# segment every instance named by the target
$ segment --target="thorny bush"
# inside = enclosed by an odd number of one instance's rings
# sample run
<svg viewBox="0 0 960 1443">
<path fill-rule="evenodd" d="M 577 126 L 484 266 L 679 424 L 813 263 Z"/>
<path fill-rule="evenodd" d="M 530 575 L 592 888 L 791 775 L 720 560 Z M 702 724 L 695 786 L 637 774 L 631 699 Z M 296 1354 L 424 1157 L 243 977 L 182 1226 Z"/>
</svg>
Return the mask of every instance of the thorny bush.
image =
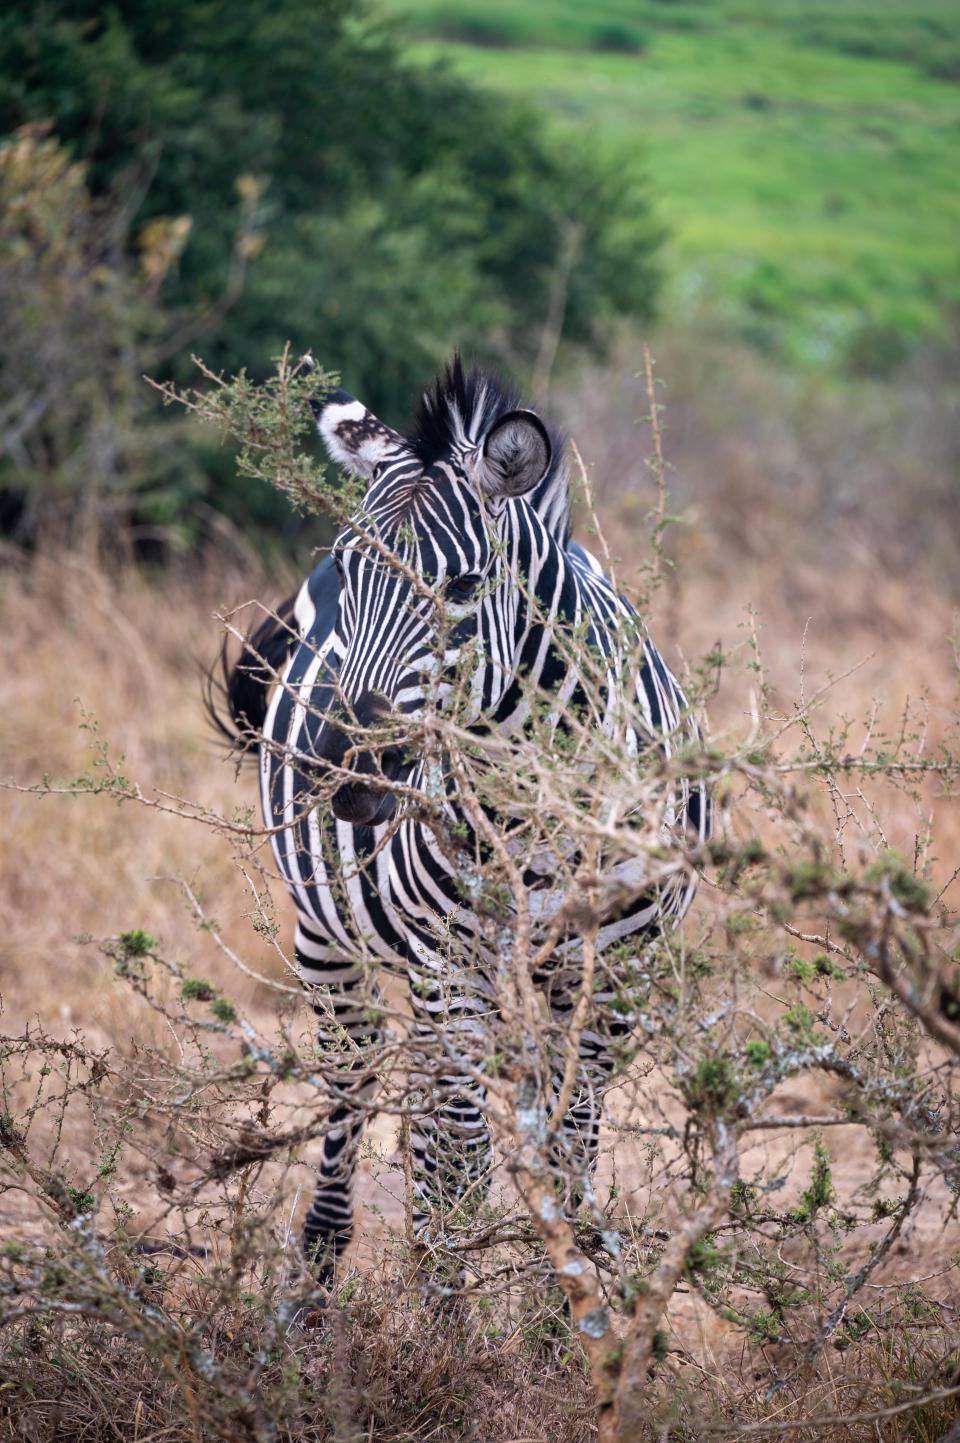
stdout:
<svg viewBox="0 0 960 1443">
<path fill-rule="evenodd" d="M 95 765 L 79 780 L 35 783 L 37 794 L 105 792 L 218 829 L 236 850 L 260 931 L 277 954 L 275 1025 L 262 1027 L 219 987 L 179 965 L 142 929 L 100 943 L 142 1026 L 152 1009 L 163 1028 L 102 1048 L 35 1027 L 1 1040 L 0 1188 L 29 1194 L 37 1224 L 4 1244 L 0 1265 L 1 1411 L 15 1436 L 60 1437 L 67 1418 L 89 1438 L 125 1434 L 264 1439 L 524 1437 L 623 1440 L 704 1436 L 938 1438 L 950 1429 L 960 1384 L 955 1263 L 946 1243 L 960 1197 L 960 969 L 949 877 L 938 880 L 934 810 L 957 784 L 956 736 L 918 706 L 886 734 L 881 712 L 824 727 L 826 689 L 778 715 L 767 692 L 754 617 L 738 654 L 710 654 L 685 680 L 699 710 L 729 670 L 748 702 L 748 726 L 664 763 L 653 751 L 636 764 L 586 716 L 556 713 L 555 698 L 535 698 L 530 728 L 508 739 L 462 726 L 456 706 L 428 707 L 402 740 L 437 760 L 490 845 L 467 859 L 436 793 L 405 794 L 462 867 L 495 968 L 499 1010 L 486 1014 L 465 1063 L 483 1077 L 496 1152 L 490 1196 L 452 1207 L 427 1245 L 413 1237 L 408 1154 L 378 1160 L 397 1215 L 377 1227 L 377 1264 L 347 1263 L 330 1298 L 321 1300 L 294 1241 L 293 1212 L 351 1045 L 318 1054 L 290 955 L 291 914 L 251 814 L 219 819 L 201 805 L 147 795 L 117 768 L 90 718 Z M 177 397 L 236 439 L 243 469 L 343 523 L 358 498 L 304 455 L 297 440 L 328 378 L 284 360 L 264 388 L 206 374 L 206 389 Z M 603 1155 L 596 1185 L 550 1147 L 564 1107 L 549 1087 L 559 1061 L 568 1100 L 582 1030 L 603 1030 L 611 1014 L 636 1019 L 604 1103 Z M 595 953 L 597 929 L 623 891 L 611 868 L 630 858 L 646 859 L 645 886 L 700 871 L 701 893 L 684 927 L 639 950 Z M 402 1140 L 449 1055 L 442 1028 L 412 1071 L 406 1010 L 389 989 L 374 999 L 384 1041 L 351 1063 L 380 1082 L 370 1110 L 394 1119 Z M 707 776 L 718 807 L 715 840 L 699 851 L 661 823 L 678 775 Z M 530 978 L 559 937 L 579 939 L 577 1000 L 568 1026 L 558 1027 Z M 654 455 L 653 559 L 644 576 L 648 602 L 665 566 L 663 468 Z M 553 905 L 534 914 L 522 875 L 549 854 L 557 883 Z M 889 849 L 883 816 L 917 816 L 909 860 Z M 147 1222 L 120 1184 L 133 1171 L 151 1177 L 158 1201 Z M 569 662 L 589 681 L 594 662 L 579 636 L 568 637 Z M 190 887 L 185 902 L 227 951 Z M 490 820 L 510 818 L 505 840 Z"/>
</svg>

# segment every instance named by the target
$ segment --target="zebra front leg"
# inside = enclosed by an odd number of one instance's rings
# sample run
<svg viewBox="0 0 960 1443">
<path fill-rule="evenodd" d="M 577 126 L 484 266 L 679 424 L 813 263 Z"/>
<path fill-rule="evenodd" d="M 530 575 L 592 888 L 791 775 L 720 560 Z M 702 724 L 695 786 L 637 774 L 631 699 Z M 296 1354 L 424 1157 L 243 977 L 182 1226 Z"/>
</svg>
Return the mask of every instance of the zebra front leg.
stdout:
<svg viewBox="0 0 960 1443">
<path fill-rule="evenodd" d="M 318 1282 L 324 1287 L 332 1281 L 337 1260 L 353 1237 L 354 1180 L 360 1137 L 372 1107 L 377 1084 L 373 1066 L 382 1035 L 374 1019 L 380 995 L 361 965 L 329 959 L 330 948 L 300 921 L 296 936 L 296 953 L 302 979 L 311 994 L 311 1004 L 319 1020 L 318 1045 L 320 1052 L 331 1057 L 334 1066 L 324 1068 L 334 1103 L 324 1135 L 314 1198 L 305 1218 L 302 1236 L 304 1253 Z"/>
</svg>

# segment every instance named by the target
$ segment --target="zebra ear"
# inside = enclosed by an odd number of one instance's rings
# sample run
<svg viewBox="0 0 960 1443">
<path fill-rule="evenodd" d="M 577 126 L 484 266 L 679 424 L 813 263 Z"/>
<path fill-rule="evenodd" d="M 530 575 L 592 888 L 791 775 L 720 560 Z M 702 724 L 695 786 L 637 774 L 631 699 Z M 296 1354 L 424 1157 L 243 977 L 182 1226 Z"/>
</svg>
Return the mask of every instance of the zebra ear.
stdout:
<svg viewBox="0 0 960 1443">
<path fill-rule="evenodd" d="M 514 409 L 504 414 L 492 425 L 483 442 L 479 481 L 486 494 L 492 497 L 516 497 L 528 492 L 544 478 L 550 466 L 553 447 L 546 427 L 534 412 L 526 409 Z"/>
<path fill-rule="evenodd" d="M 321 437 L 332 460 L 339 465 L 369 479 L 380 462 L 403 448 L 403 441 L 400 435 L 382 422 L 359 401 L 342 389 L 334 389 L 324 395 L 322 399 L 311 403 Z"/>
</svg>

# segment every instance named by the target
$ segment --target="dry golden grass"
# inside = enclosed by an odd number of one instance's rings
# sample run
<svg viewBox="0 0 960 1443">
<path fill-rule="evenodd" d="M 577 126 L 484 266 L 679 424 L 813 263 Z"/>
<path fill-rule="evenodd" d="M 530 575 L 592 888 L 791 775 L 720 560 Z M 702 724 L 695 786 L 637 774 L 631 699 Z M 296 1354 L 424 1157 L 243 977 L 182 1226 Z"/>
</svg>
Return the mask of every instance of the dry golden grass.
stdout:
<svg viewBox="0 0 960 1443">
<path fill-rule="evenodd" d="M 255 801 L 255 775 L 247 768 L 240 778 L 215 741 L 202 707 L 199 663 L 209 661 L 218 644 L 217 606 L 239 596 L 240 578 L 224 581 L 222 592 L 199 577 L 186 584 L 164 576 L 153 585 L 132 573 L 113 581 L 56 559 L 8 569 L 3 580 L 5 773 L 27 786 L 47 774 L 54 785 L 88 773 L 95 758 L 89 727 L 94 721 L 114 763 L 145 790 L 196 799 L 229 817 L 243 801 Z M 217 966 L 216 947 L 196 929 L 174 880 L 180 876 L 195 886 L 226 935 L 267 968 L 276 966 L 243 917 L 248 908 L 227 847 L 203 826 L 107 797 L 40 798 L 7 790 L 3 798 L 5 821 L 0 849 L 3 883 L 0 913 L 5 1000 L 9 1011 L 39 1014 L 48 1024 L 94 1024 L 115 1035 L 121 1026 L 94 950 L 76 941 L 81 933 L 99 937 L 141 926 L 160 938 L 172 953 Z"/>
<path fill-rule="evenodd" d="M 286 588 L 263 576 L 160 576 L 153 582 L 132 572 L 113 578 L 76 568 L 67 557 L 8 562 L 0 580 L 4 776 L 27 788 L 44 777 L 61 784 L 89 771 L 94 755 L 83 715 L 95 722 L 116 764 L 145 790 L 196 800 L 225 816 L 256 802 L 256 777 L 249 765 L 238 772 L 214 735 L 201 703 L 200 666 L 213 659 L 222 633 L 214 613 L 253 597 L 275 602 Z M 239 946 L 255 969 L 276 976 L 278 957 L 248 923 L 251 906 L 227 845 L 201 825 L 105 797 L 56 798 L 4 790 L 0 852 L 0 961 L 7 1013 L 39 1013 L 48 1023 L 96 1025 L 112 1032 L 111 989 L 93 950 L 75 940 L 143 927 L 197 966 L 221 967 L 218 949 L 196 926 L 173 879 L 182 877 L 195 887 L 229 943 Z M 952 601 L 917 580 L 880 576 L 870 564 L 818 573 L 809 561 L 774 560 L 696 571 L 704 537 L 695 529 L 679 546 L 679 579 L 669 576 L 654 597 L 650 629 L 675 668 L 694 662 L 718 643 L 735 658 L 748 647 L 748 608 L 756 608 L 772 708 L 783 713 L 853 667 L 822 699 L 821 730 L 842 715 L 863 719 L 879 702 L 886 728 L 894 731 L 905 706 L 927 697 L 931 747 L 957 715 L 958 675 L 949 637 L 958 620 Z M 628 590 L 645 555 L 636 508 L 614 497 L 601 511 L 622 586 Z M 750 679 L 736 663 L 723 677 L 708 712 L 713 733 L 739 735 L 749 726 Z M 934 872 L 945 880 L 960 859 L 960 808 L 950 799 L 933 802 L 940 855 Z M 914 808 L 899 800 L 888 820 L 890 844 L 910 855 L 919 820 Z M 244 1003 L 256 1000 L 257 988 L 237 978 Z"/>
</svg>

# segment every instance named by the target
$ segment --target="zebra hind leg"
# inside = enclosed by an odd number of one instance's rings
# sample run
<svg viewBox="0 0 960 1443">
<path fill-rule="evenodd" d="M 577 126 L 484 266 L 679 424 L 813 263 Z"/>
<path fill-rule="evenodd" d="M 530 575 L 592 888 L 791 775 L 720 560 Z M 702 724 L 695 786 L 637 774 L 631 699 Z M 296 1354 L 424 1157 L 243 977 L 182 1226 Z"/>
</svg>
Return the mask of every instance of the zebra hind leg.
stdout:
<svg viewBox="0 0 960 1443">
<path fill-rule="evenodd" d="M 330 1114 L 322 1145 L 315 1195 L 304 1222 L 302 1240 L 305 1255 L 318 1282 L 326 1288 L 332 1281 L 337 1260 L 353 1237 L 354 1180 L 360 1137 L 371 1110 L 377 1082 L 371 1066 L 382 1035 L 370 1015 L 371 1005 L 375 1008 L 379 993 L 371 988 L 363 968 L 339 962 L 325 965 L 318 959 L 319 944 L 308 935 L 301 921 L 297 933 L 297 955 L 302 977 L 312 995 L 311 1003 L 319 1021 L 318 1044 L 320 1052 L 337 1059 L 332 1074 L 326 1076 L 335 1104 Z"/>
<path fill-rule="evenodd" d="M 550 1163 L 556 1178 L 557 1189 L 562 1199 L 565 1212 L 572 1218 L 576 1216 L 585 1198 L 590 1194 L 599 1148 L 599 1133 L 601 1106 L 597 1091 L 588 1083 L 574 1087 L 570 1104 L 550 1145 Z M 555 1096 L 559 1093 L 560 1077 L 555 1079 Z"/>
<path fill-rule="evenodd" d="M 592 1192 L 592 1177 L 597 1161 L 603 1096 L 616 1063 L 618 1046 L 631 1031 L 632 1019 L 608 1012 L 601 1031 L 586 1027 L 581 1032 L 578 1049 L 578 1071 L 567 1109 L 551 1145 L 551 1162 L 557 1175 L 558 1189 L 563 1195 L 565 1208 L 571 1216 L 576 1214 L 584 1200 Z M 561 992 L 550 998 L 552 1015 L 564 1026 L 568 1026 L 573 1010 L 573 1000 Z M 559 1098 L 567 1060 L 561 1055 L 557 1060 L 553 1085 L 555 1098 Z M 608 999 L 601 993 L 596 1000 L 601 1007 Z"/>
<path fill-rule="evenodd" d="M 358 1105 L 367 1089 L 359 1087 L 350 1101 L 341 1103 L 331 1112 L 324 1138 L 316 1190 L 304 1222 L 302 1234 L 303 1249 L 317 1282 L 325 1288 L 332 1282 L 338 1258 L 350 1243 L 353 1235 L 353 1186 L 359 1141 L 366 1118 L 366 1109 Z"/>
<path fill-rule="evenodd" d="M 631 903 L 626 915 L 637 929 L 599 956 L 588 1018 L 578 1037 L 577 1073 L 569 1104 L 551 1147 L 551 1159 L 570 1215 L 577 1213 L 585 1197 L 591 1195 L 591 1179 L 597 1163 L 602 1100 L 613 1072 L 629 1044 L 636 1022 L 630 990 L 630 969 L 636 967 L 635 959 L 653 945 L 659 935 L 661 899 L 655 889 Z M 581 957 L 549 964 L 533 977 L 534 984 L 545 989 L 552 1019 L 569 1045 L 570 1030 L 582 980 Z M 559 1098 L 568 1057 L 564 1049 L 557 1056 L 553 1081 L 554 1098 Z M 605 920 L 613 922 L 623 919 L 610 914 Z"/>
<path fill-rule="evenodd" d="M 490 1140 L 484 1113 L 486 1091 L 470 1074 L 439 1068 L 425 1069 L 418 1081 L 424 1092 L 423 1110 L 413 1118 L 410 1133 L 413 1197 L 413 1228 L 417 1237 L 442 1239 L 446 1218 L 468 1194 L 478 1202 L 483 1195 L 480 1185 L 490 1162 Z M 466 990 L 457 990 L 456 979 L 447 978 L 441 991 L 411 972 L 411 998 L 415 1019 L 415 1034 L 433 1052 L 438 1035 L 455 1043 L 451 1051 L 470 1050 L 470 1035 L 477 1029 L 473 1013 L 477 1000 Z M 444 1268 L 434 1281 L 446 1292 L 446 1285 L 460 1286 L 463 1270 L 457 1265 L 452 1270 Z"/>
</svg>

